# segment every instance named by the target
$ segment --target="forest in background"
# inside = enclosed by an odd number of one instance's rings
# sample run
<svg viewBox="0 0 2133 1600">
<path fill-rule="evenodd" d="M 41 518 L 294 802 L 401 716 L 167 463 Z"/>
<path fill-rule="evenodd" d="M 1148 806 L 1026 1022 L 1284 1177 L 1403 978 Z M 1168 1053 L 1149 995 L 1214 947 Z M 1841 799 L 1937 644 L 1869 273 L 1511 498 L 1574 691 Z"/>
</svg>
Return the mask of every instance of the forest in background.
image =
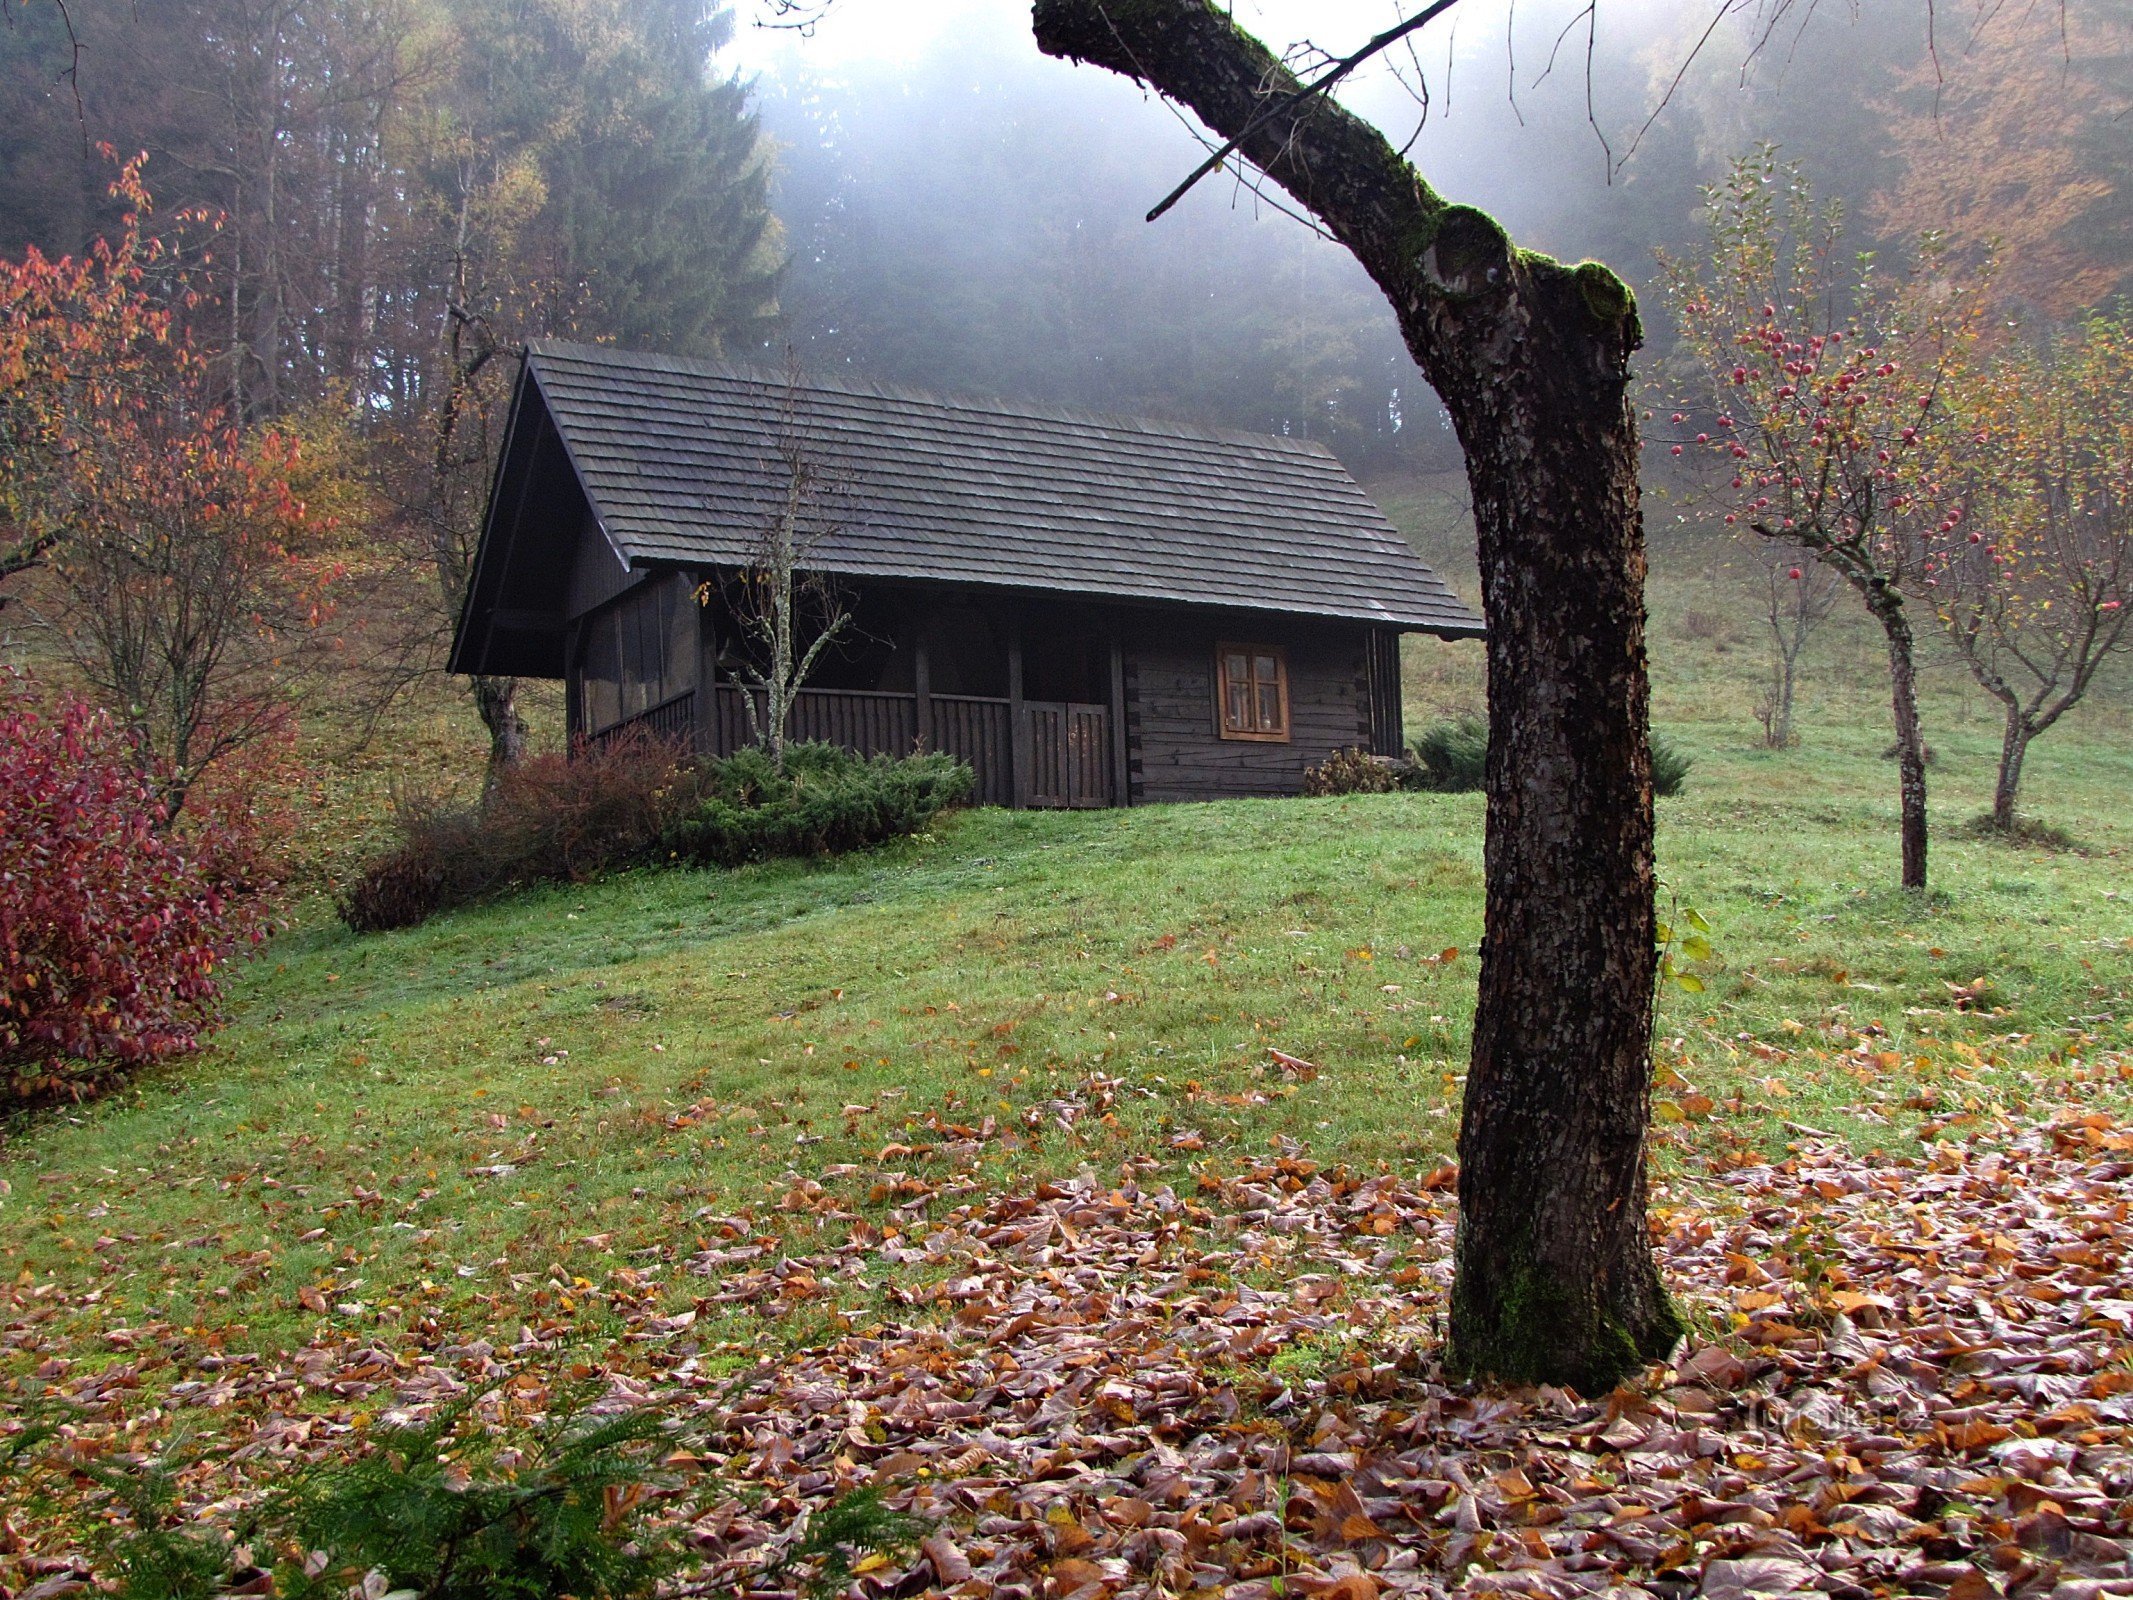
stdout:
<svg viewBox="0 0 2133 1600">
<path fill-rule="evenodd" d="M 247 416 L 275 418 L 330 403 L 368 435 L 415 435 L 434 466 L 437 413 L 465 367 L 540 333 L 772 363 L 790 341 L 810 372 L 1320 437 L 1364 474 L 1456 466 L 1456 448 L 1382 301 L 1346 253 L 1222 175 L 1153 227 L 1141 217 L 1197 160 L 1198 146 L 1161 102 L 1035 56 L 1016 5 L 920 61 L 813 66 L 796 50 L 756 81 L 737 77 L 729 40 L 769 15 L 692 0 L 328 0 L 77 0 L 67 10 L 17 0 L 0 32 L 0 254 L 75 251 L 118 220 L 99 143 L 150 154 L 144 177 L 164 213 L 199 205 L 222 217 L 199 333 L 221 349 Z M 2133 5 L 2102 0 L 2066 12 L 2034 6 L 1942 15 L 1931 38 L 1922 8 L 1830 9 L 1762 40 L 1744 18 L 1703 39 L 1704 14 L 1626 5 L 1603 19 L 1591 65 L 1550 59 L 1548 27 L 1471 25 L 1444 60 L 1363 82 L 1351 97 L 1391 128 L 1414 131 L 1416 155 L 1450 195 L 1480 198 L 1520 237 L 1565 259 L 1597 257 L 1649 289 L 1656 252 L 1696 236 L 1698 190 L 1752 143 L 1768 139 L 1850 211 L 1860 241 L 1894 249 L 1938 229 L 1972 252 L 1997 239 L 2007 300 L 2031 317 L 2102 304 L 2133 282 L 2133 120 L 2125 117 Z M 1645 294 L 1654 367 L 1671 348 L 1656 295 Z"/>
<path fill-rule="evenodd" d="M 1459 448 L 1382 298 L 1349 254 L 1248 181 L 1216 173 L 1152 226 L 1141 219 L 1203 149 L 1161 99 L 1037 56 L 1016 5 L 972 9 L 908 60 L 763 52 L 781 8 L 694 0 L 0 0 L 0 259 L 84 261 L 145 193 L 155 205 L 123 262 L 137 311 L 164 319 L 199 367 L 174 413 L 272 436 L 300 522 L 290 554 L 361 578 L 333 587 L 329 630 L 313 604 L 275 603 L 331 664 L 331 700 L 363 728 L 408 685 L 437 676 L 466 589 L 518 349 L 540 335 L 715 357 L 963 394 L 1171 418 L 1318 439 L 1368 481 L 1457 471 Z M 1547 17 L 1478 24 L 1353 85 L 1348 99 L 1398 131 L 1448 195 L 1481 197 L 1518 237 L 1560 257 L 1612 262 L 1641 294 L 1650 406 L 1674 405 L 1698 381 L 1660 289 L 1660 255 L 1693 247 L 1704 191 L 1751 142 L 1770 142 L 1849 217 L 1845 244 L 1905 260 L 1925 236 L 1964 282 L 1994 256 L 1994 316 L 2038 334 L 2125 291 L 2133 258 L 2128 0 L 2066 9 L 1814 11 L 1786 29 L 1625 2 L 1602 16 L 1589 60 L 1566 61 Z M 528 748 L 530 724 L 514 679 L 469 684 L 497 764 Z M 44 504 L 51 530 L 8 535 L 17 554 L 59 534 L 91 450 L 41 491 L 18 469 L 7 493 Z M 96 685 L 112 705 L 142 698 L 115 681 Z M 139 154 L 138 186 L 113 183 Z"/>
</svg>

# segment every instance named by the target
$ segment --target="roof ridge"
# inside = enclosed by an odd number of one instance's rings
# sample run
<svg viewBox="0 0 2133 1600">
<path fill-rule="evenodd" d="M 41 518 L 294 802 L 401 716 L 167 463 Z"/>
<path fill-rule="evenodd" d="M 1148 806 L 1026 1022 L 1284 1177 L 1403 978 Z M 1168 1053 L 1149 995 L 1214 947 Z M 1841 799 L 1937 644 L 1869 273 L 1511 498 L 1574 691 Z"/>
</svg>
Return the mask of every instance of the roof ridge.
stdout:
<svg viewBox="0 0 2133 1600">
<path fill-rule="evenodd" d="M 1238 445 L 1271 445 L 1286 452 L 1339 461 L 1323 442 L 1280 434 L 1038 402 L 951 395 L 859 376 L 827 380 L 812 372 L 801 373 L 800 389 L 888 400 L 993 416 L 1101 427 L 1120 432 Z M 549 338 L 529 340 L 525 352 L 530 363 L 545 357 L 578 358 L 609 366 L 729 380 L 782 390 L 788 381 L 785 373 L 767 367 Z"/>
</svg>

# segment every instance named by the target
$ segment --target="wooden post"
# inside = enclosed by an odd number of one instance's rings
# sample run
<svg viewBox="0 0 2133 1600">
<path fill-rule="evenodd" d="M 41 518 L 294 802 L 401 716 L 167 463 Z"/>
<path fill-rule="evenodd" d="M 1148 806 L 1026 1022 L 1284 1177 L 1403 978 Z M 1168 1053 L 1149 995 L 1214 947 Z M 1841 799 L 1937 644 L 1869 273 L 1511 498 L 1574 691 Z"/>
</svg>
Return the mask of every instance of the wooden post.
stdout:
<svg viewBox="0 0 2133 1600">
<path fill-rule="evenodd" d="M 1120 808 L 1131 805 L 1130 780 L 1127 765 L 1123 642 L 1115 619 L 1110 632 L 1109 661 L 1109 704 L 1108 709 L 1112 803 Z"/>
<path fill-rule="evenodd" d="M 1018 809 L 1027 808 L 1033 756 L 1024 701 L 1024 665 L 1020 615 L 1013 615 L 1009 621 L 1008 666 L 1010 785 L 1013 806 Z"/>
<path fill-rule="evenodd" d="M 585 734 L 583 719 L 583 687 L 579 656 L 584 620 L 578 617 L 566 626 L 564 651 L 566 711 L 566 752 L 575 755 Z"/>
<path fill-rule="evenodd" d="M 709 579 L 693 579 L 688 605 L 697 617 L 697 663 L 694 738 L 696 754 L 700 756 L 722 756 L 729 753 L 720 749 L 718 740 L 717 661 L 718 642 L 716 626 L 710 607 L 696 599 L 696 585 Z"/>
<path fill-rule="evenodd" d="M 918 633 L 914 645 L 914 685 L 916 746 L 921 753 L 932 748 L 932 714 L 929 652 L 923 633 Z"/>
</svg>

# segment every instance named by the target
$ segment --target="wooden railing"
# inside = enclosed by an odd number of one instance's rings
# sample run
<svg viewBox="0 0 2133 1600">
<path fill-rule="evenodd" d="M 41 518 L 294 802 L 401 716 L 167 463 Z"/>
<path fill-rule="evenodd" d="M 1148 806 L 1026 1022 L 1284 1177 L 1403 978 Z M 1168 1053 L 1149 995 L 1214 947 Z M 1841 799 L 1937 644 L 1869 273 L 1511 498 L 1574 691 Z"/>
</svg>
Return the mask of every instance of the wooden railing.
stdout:
<svg viewBox="0 0 2133 1600">
<path fill-rule="evenodd" d="M 919 697 L 902 692 L 802 689 L 796 696 L 787 735 L 793 740 L 821 740 L 867 755 L 904 756 L 922 748 L 945 751 L 970 764 L 977 778 L 973 803 L 1008 806 L 1014 803 L 1010 706 L 1005 698 L 935 695 L 925 701 L 930 727 L 922 729 Z M 721 683 L 715 692 L 715 753 L 726 754 L 752 743 L 765 712 L 763 693 Z M 744 697 L 753 693 L 758 721 L 750 722 Z"/>
<path fill-rule="evenodd" d="M 802 690 L 796 695 L 787 732 L 792 741 L 824 741 L 866 755 L 907 755 L 918 747 L 916 696 L 889 691 Z M 763 693 L 723 684 L 717 687 L 718 747 L 723 754 L 750 744 L 766 712 Z M 743 696 L 753 693 L 758 722 L 751 723 Z"/>
<path fill-rule="evenodd" d="M 594 749 L 604 749 L 625 738 L 643 737 L 673 742 L 686 746 L 693 745 L 696 692 L 690 688 L 641 712 L 589 735 L 587 745 Z"/>
<path fill-rule="evenodd" d="M 1013 752 L 1009 701 L 1003 698 L 935 695 L 930 697 L 931 718 L 930 747 L 955 755 L 972 767 L 977 779 L 973 800 L 977 804 L 1008 806 L 1014 805 Z"/>
<path fill-rule="evenodd" d="M 794 741 L 823 741 L 866 755 L 903 756 L 924 748 L 950 753 L 969 764 L 977 777 L 973 803 L 1011 806 L 1017 803 L 1012 705 L 1007 698 L 955 695 L 918 696 L 901 692 L 804 689 L 795 698 L 787 734 Z M 1030 768 L 1021 803 L 1053 807 L 1103 806 L 1112 802 L 1108 708 L 1100 705 L 1029 701 L 1024 707 Z M 589 736 L 587 747 L 601 750 L 624 738 L 651 737 L 695 749 L 698 740 L 696 691 L 690 689 Z M 762 693 L 722 683 L 713 690 L 709 754 L 727 755 L 752 743 L 764 714 Z M 751 722 L 744 696 L 754 693 L 758 718 Z"/>
</svg>

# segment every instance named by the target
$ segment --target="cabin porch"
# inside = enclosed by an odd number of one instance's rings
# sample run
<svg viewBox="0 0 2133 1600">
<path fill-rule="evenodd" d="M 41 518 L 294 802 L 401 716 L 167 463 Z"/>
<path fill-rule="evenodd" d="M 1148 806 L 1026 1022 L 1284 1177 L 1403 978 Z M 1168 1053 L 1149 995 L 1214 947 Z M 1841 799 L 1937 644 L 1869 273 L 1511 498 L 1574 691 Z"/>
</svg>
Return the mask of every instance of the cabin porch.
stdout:
<svg viewBox="0 0 2133 1600">
<path fill-rule="evenodd" d="M 1078 607 L 984 608 L 891 591 L 872 590 L 845 597 L 854 618 L 847 634 L 831 645 L 795 699 L 787 737 L 826 742 L 866 755 L 945 751 L 968 763 L 977 776 L 976 803 L 1026 808 L 1098 808 L 1131 803 L 1120 736 L 1125 726 L 1123 657 L 1116 627 Z M 717 603 L 697 605 L 693 580 L 679 574 L 652 578 L 608 609 L 639 614 L 603 631 L 596 620 L 573 645 L 570 677 L 571 735 L 594 745 L 639 732 L 679 740 L 698 753 L 725 756 L 754 743 L 766 714 L 764 694 L 739 682 L 721 648 L 736 631 Z M 688 638 L 690 610 L 699 612 L 696 640 Z M 616 659 L 612 676 L 596 658 L 608 652 Z"/>
</svg>

